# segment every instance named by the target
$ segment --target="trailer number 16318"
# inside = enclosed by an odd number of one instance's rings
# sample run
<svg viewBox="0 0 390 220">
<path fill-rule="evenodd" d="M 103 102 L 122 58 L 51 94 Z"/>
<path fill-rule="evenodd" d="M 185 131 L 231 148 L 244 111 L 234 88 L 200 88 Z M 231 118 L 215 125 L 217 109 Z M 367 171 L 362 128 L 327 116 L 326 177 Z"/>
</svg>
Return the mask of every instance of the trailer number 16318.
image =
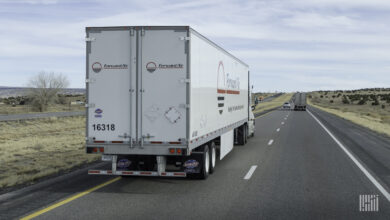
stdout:
<svg viewBox="0 0 390 220">
<path fill-rule="evenodd" d="M 94 131 L 114 131 L 115 129 L 115 124 L 93 124 L 92 126 Z"/>
</svg>

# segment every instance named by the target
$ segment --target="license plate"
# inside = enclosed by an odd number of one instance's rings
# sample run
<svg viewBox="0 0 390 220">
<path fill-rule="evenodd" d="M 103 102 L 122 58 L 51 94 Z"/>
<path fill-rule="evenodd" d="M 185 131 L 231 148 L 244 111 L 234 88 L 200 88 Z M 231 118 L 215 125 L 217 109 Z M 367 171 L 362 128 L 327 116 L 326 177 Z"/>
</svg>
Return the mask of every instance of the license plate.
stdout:
<svg viewBox="0 0 390 220">
<path fill-rule="evenodd" d="M 102 161 L 112 161 L 113 156 L 111 155 L 102 155 Z"/>
</svg>

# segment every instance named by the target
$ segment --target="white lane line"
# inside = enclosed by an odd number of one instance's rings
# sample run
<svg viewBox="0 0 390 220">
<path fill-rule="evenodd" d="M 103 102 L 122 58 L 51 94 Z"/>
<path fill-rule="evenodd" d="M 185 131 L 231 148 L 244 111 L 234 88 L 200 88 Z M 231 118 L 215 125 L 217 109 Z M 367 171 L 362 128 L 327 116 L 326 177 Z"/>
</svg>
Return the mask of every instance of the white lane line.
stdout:
<svg viewBox="0 0 390 220">
<path fill-rule="evenodd" d="M 271 139 L 268 143 L 268 145 L 272 145 L 273 141 L 273 139 Z"/>
<path fill-rule="evenodd" d="M 277 128 L 276 131 L 279 132 L 280 130 L 280 128 Z"/>
<path fill-rule="evenodd" d="M 285 122 L 281 122 L 282 126 L 284 123 Z"/>
<path fill-rule="evenodd" d="M 338 145 L 348 156 L 355 164 L 366 176 L 377 188 L 386 198 L 390 203 L 390 193 L 386 191 L 386 189 L 369 173 L 364 167 L 349 151 L 330 131 L 308 110 L 307 111 L 321 126 L 332 138 Z"/>
<path fill-rule="evenodd" d="M 256 169 L 257 167 L 257 165 L 255 165 L 251 166 L 251 167 L 247 173 L 244 178 L 245 180 L 249 180 Z"/>
</svg>

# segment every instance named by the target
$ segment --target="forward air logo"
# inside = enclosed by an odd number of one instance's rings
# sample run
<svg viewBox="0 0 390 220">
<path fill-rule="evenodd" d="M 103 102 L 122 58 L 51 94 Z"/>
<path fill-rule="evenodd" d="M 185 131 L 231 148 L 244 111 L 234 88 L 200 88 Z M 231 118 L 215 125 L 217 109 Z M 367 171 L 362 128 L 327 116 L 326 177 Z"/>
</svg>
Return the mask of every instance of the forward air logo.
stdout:
<svg viewBox="0 0 390 220">
<path fill-rule="evenodd" d="M 101 71 L 102 67 L 101 63 L 97 62 L 96 62 L 92 64 L 92 68 L 95 73 L 99 73 Z"/>
<path fill-rule="evenodd" d="M 185 66 L 182 64 L 158 64 L 158 65 L 154 62 L 148 62 L 146 65 L 146 70 L 151 73 L 152 73 L 158 69 L 181 69 Z"/>
<path fill-rule="evenodd" d="M 92 69 L 95 73 L 99 73 L 102 69 L 128 69 L 128 65 L 126 64 L 106 64 L 102 65 L 100 62 L 96 62 L 92 64 Z"/>
<path fill-rule="evenodd" d="M 222 114 L 223 112 L 225 100 L 225 78 L 224 66 L 222 61 L 220 61 L 218 66 L 217 85 L 217 96 L 218 108 L 219 114 Z"/>
<path fill-rule="evenodd" d="M 153 73 L 157 68 L 157 67 L 156 63 L 152 62 L 150 62 L 146 64 L 146 68 L 148 72 L 149 71 L 151 73 Z"/>
<path fill-rule="evenodd" d="M 220 61 L 218 66 L 217 85 L 217 94 L 218 110 L 220 114 L 222 114 L 224 109 L 225 104 L 226 94 L 230 94 L 239 95 L 240 93 L 240 82 L 239 77 L 234 77 L 234 74 L 225 73 L 224 66 L 222 61 Z"/>
</svg>

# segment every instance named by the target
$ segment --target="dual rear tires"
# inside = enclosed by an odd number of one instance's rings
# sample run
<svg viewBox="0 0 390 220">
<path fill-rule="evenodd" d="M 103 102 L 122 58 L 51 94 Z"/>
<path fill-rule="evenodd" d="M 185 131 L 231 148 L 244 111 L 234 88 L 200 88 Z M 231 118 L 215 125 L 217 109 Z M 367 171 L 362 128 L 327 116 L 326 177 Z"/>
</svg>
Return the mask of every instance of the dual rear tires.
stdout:
<svg viewBox="0 0 390 220">
<path fill-rule="evenodd" d="M 209 175 L 210 174 L 214 173 L 217 159 L 216 147 L 214 142 L 209 142 L 209 143 L 202 146 L 200 150 L 202 153 L 201 168 L 200 173 L 194 174 L 189 175 L 190 177 L 200 179 L 207 179 Z"/>
</svg>

